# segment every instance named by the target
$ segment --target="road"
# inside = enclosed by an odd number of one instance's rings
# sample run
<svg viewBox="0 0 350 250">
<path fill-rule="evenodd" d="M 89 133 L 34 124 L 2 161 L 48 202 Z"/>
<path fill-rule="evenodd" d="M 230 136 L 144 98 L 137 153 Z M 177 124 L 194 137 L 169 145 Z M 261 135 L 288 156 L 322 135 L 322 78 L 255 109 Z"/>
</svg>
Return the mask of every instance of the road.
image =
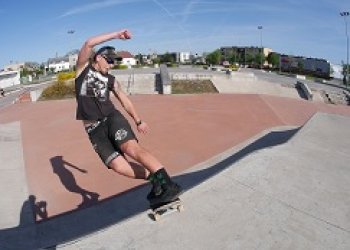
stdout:
<svg viewBox="0 0 350 250">
<path fill-rule="evenodd" d="M 0 97 L 0 110 L 4 108 L 13 104 L 19 97 L 21 95 L 24 93 L 44 88 L 53 83 L 52 81 L 48 81 L 43 83 L 30 85 L 20 85 L 19 87 L 5 91 L 5 97 Z"/>
</svg>

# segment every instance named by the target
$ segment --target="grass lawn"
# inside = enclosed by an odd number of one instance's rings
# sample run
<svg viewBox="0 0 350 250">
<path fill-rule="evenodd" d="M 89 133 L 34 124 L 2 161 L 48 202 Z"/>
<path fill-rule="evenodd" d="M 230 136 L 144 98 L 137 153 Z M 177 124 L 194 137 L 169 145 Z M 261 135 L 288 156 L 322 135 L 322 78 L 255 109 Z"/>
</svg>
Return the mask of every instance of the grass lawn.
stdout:
<svg viewBox="0 0 350 250">
<path fill-rule="evenodd" d="M 172 83 L 172 94 L 192 94 L 211 93 L 218 93 L 218 91 L 210 80 L 173 80 Z"/>
</svg>

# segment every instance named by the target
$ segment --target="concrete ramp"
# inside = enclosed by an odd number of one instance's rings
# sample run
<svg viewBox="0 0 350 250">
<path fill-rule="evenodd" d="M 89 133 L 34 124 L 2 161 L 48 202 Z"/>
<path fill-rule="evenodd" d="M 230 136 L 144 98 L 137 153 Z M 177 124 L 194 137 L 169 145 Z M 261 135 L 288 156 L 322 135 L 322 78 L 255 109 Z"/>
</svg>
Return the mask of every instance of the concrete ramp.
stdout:
<svg viewBox="0 0 350 250">
<path fill-rule="evenodd" d="M 28 198 L 28 192 L 24 165 L 22 144 L 20 122 L 13 122 L 15 123 L 4 124 L 0 124 L 0 188 L 1 192 L 0 207 L 0 228 L 10 228 L 20 226 L 18 225 L 24 226 L 33 223 L 34 219 L 31 210 L 30 204 L 25 202 Z"/>
<path fill-rule="evenodd" d="M 213 83 L 219 92 L 220 93 L 254 94 L 271 95 L 290 98 L 301 99 L 300 93 L 298 91 L 295 87 L 289 87 L 280 83 L 274 83 L 262 80 L 256 77 L 253 73 L 239 72 L 233 72 L 230 76 L 224 75 L 217 75 L 211 78 Z M 313 100 L 317 102 L 323 102 L 323 99 L 318 91 L 313 91 Z"/>
<path fill-rule="evenodd" d="M 116 75 L 116 79 L 120 82 L 122 89 L 128 94 L 159 94 L 156 90 L 156 74 L 131 74 L 129 75 Z"/>
<path fill-rule="evenodd" d="M 248 94 L 246 93 L 253 94 L 262 94 L 275 95 L 285 97 L 295 98 L 299 99 L 300 97 L 298 93 L 295 88 L 285 87 L 279 84 L 275 84 L 264 81 L 258 80 L 255 78 L 244 77 L 245 73 L 237 73 L 232 76 L 216 76 L 211 79 L 213 83 L 220 93 L 233 93 Z M 242 76 L 237 74 L 242 74 Z"/>
<path fill-rule="evenodd" d="M 267 142 L 266 147 L 258 147 L 241 157 L 235 157 L 241 153 L 236 151 L 227 159 L 203 170 L 197 169 L 178 176 L 177 181 L 186 185 L 185 180 L 195 180 L 202 172 L 220 165 L 223 170 L 185 193 L 182 198 L 186 209 L 182 214 L 176 214 L 166 217 L 160 222 L 152 222 L 144 212 L 95 234 L 68 244 L 59 246 L 59 249 L 153 249 L 157 248 L 172 249 L 349 249 L 350 243 L 350 164 L 349 150 L 350 146 L 350 119 L 341 116 L 318 113 L 288 141 L 281 145 L 271 143 L 268 134 L 252 144 Z"/>
<path fill-rule="evenodd" d="M 267 194 L 294 209 L 329 226 L 340 229 L 348 233 L 350 232 L 350 190 L 349 186 L 350 180 L 350 129 L 350 118 L 338 115 L 316 113 L 287 144 L 271 149 L 266 149 L 244 160 L 236 166 L 235 177 L 255 190 L 263 190 Z"/>
</svg>

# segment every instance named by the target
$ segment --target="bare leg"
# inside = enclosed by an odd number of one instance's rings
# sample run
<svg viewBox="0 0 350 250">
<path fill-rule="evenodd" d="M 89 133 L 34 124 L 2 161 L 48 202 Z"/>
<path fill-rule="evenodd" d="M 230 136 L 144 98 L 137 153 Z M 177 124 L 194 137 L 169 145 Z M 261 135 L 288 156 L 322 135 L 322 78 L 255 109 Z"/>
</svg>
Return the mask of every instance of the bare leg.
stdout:
<svg viewBox="0 0 350 250">
<path fill-rule="evenodd" d="M 121 145 L 121 150 L 126 154 L 135 160 L 143 165 L 149 172 L 154 173 L 163 168 L 161 163 L 150 153 L 145 149 L 140 146 L 135 140 L 129 140 Z"/>
<path fill-rule="evenodd" d="M 153 178 L 150 180 L 152 184 L 152 188 L 151 192 L 147 196 L 147 198 L 152 206 L 159 203 L 172 201 L 177 198 L 178 198 L 182 191 L 182 188 L 177 183 L 173 182 L 163 166 L 154 156 L 145 149 L 138 144 L 135 140 L 129 140 L 121 145 L 120 147 L 123 152 L 144 166 L 150 173 L 154 174 Z"/>
<path fill-rule="evenodd" d="M 109 167 L 119 174 L 120 174 L 127 177 L 135 179 L 145 179 L 149 176 L 149 171 L 143 167 L 139 165 L 133 163 L 129 163 L 123 156 L 119 156 L 114 159 L 113 159 L 109 165 Z"/>
</svg>

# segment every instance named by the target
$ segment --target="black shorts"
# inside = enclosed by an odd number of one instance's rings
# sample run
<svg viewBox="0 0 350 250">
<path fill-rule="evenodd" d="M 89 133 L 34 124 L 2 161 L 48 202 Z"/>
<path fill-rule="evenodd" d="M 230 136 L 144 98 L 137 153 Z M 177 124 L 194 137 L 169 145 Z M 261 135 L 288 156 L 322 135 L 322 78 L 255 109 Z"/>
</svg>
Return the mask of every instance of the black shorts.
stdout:
<svg viewBox="0 0 350 250">
<path fill-rule="evenodd" d="M 120 148 L 123 143 L 129 140 L 135 139 L 137 142 L 137 139 L 130 125 L 124 116 L 120 112 L 116 110 L 111 116 L 105 117 L 104 119 L 95 122 L 86 127 L 85 128 L 94 149 L 106 166 L 109 167 L 110 162 L 114 159 L 120 155 L 124 155 Z"/>
</svg>

